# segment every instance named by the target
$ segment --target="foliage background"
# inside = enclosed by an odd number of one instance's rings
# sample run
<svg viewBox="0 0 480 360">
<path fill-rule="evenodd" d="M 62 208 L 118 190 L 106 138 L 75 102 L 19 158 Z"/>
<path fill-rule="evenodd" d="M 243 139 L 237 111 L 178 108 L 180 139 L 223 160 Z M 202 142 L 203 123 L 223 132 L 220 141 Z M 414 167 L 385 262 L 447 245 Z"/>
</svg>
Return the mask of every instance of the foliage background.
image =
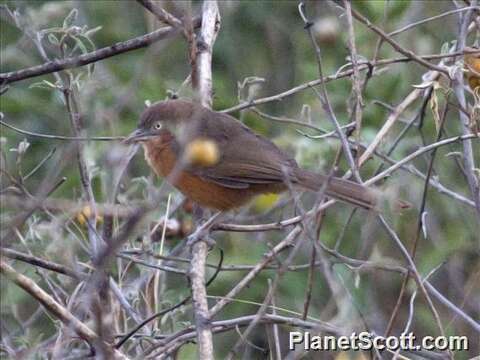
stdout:
<svg viewBox="0 0 480 360">
<path fill-rule="evenodd" d="M 318 68 L 311 45 L 294 1 L 220 1 L 222 24 L 213 52 L 214 108 L 220 110 L 238 104 L 238 83 L 251 76 L 266 79 L 254 97 L 271 96 L 318 77 Z M 78 97 L 88 135 L 123 136 L 133 130 L 146 100 L 153 102 L 166 97 L 169 91 L 177 91 L 190 71 L 187 44 L 180 36 L 96 63 L 90 76 L 85 67 L 72 70 L 73 75 L 81 74 Z M 430 188 L 427 202 L 426 237 L 421 239 L 415 262 L 423 276 L 440 265 L 430 279 L 440 292 L 471 316 L 478 319 L 480 311 L 478 214 L 476 210 Z M 337 309 L 321 271 L 315 272 L 310 316 L 340 324 L 346 329 L 360 327 L 358 311 L 372 330 L 382 334 L 397 299 L 402 277 L 398 274 L 379 270 L 359 272 L 339 262 L 332 264 L 332 271 L 350 295 L 342 300 L 343 308 Z M 78 9 L 77 25 L 102 28 L 91 36 L 96 49 L 155 30 L 160 24 L 135 1 L 9 1 L 1 3 L 19 11 L 26 23 L 36 30 L 60 26 L 72 8 Z M 38 210 L 19 231 L 24 239 L 16 237 L 2 245 L 71 266 L 90 259 L 81 244 L 86 244 L 86 228 L 75 214 L 63 213 L 53 218 Z M 27 131 L 52 134 L 72 134 L 67 112 L 58 91 L 32 86 L 42 80 L 55 81 L 50 75 L 14 83 L 0 99 L 5 121 Z M 45 356 L 59 326 L 30 296 L 2 277 L 1 286 L 2 337 L 15 349 L 39 349 L 32 358 Z M 381 103 L 396 106 L 419 83 L 426 70 L 413 61 L 389 65 L 371 79 L 364 92 L 362 140 L 365 144 L 371 141 L 390 113 Z M 324 173 L 328 172 L 340 144 L 335 138 L 316 140 L 302 136 L 297 129 L 316 136 L 314 130 L 272 122 L 251 111 L 233 114 L 293 154 L 302 166 Z M 404 264 L 403 257 L 372 215 L 358 210 L 345 232 L 339 250 L 342 254 L 361 260 L 373 260 L 393 264 Z M 24 184 L 33 193 L 42 185 L 69 146 L 68 142 L 24 136 L 1 127 L 2 149 L 6 158 L 1 165 L 14 175 L 17 171 L 18 152 L 13 151 L 25 137 L 30 145 L 20 161 L 24 173 L 34 168 L 54 146 L 58 149 L 50 161 Z M 315 19 L 315 33 L 321 47 L 325 75 L 333 74 L 346 63 L 349 56 L 345 18 L 331 2 L 308 3 L 310 16 Z M 387 32 L 454 8 L 451 1 L 361 1 L 353 3 L 355 8 Z M 414 206 L 403 214 L 389 213 L 387 217 L 408 249 L 415 238 L 419 206 L 425 181 L 402 171 L 397 171 L 383 186 L 385 191 L 399 195 Z M 270 247 L 284 237 L 285 231 L 263 233 L 214 233 L 217 246 L 225 251 L 225 264 L 256 264 Z M 413 28 L 396 37 L 401 44 L 418 54 L 434 54 L 457 38 L 458 15 L 452 15 Z M 91 171 L 96 202 L 106 202 L 112 182 L 113 163 L 125 155 L 125 148 L 117 142 L 88 142 L 85 154 Z M 43 63 L 31 41 L 2 15 L 1 24 L 1 73 Z M 123 179 L 117 201 L 122 204 L 145 199 L 163 180 L 153 177 L 140 150 L 131 162 Z M 261 106 L 261 110 L 272 115 L 300 119 L 303 104 L 311 106 L 311 123 L 332 131 L 314 91 L 307 89 L 292 96 Z M 435 165 L 435 175 L 448 188 L 471 198 L 465 179 L 456 161 L 461 143 L 439 148 Z M 275 295 L 277 307 L 302 313 L 307 285 L 308 266 L 305 270 L 286 272 Z M 268 289 L 267 281 L 275 272 L 266 269 L 238 298 L 249 302 L 234 302 L 221 313 L 219 318 L 230 318 L 256 312 Z M 265 196 L 233 215 L 230 222 L 255 223 L 275 221 L 295 215 L 293 206 L 265 213 L 278 199 Z M 391 156 L 398 161 L 423 144 L 435 142 L 436 132 L 432 113 L 428 105 L 422 125 L 412 128 Z M 336 116 L 343 125 L 351 121 L 351 78 L 330 81 L 327 86 Z M 326 213 L 319 240 L 333 248 L 352 209 L 348 205 L 337 204 Z M 470 336 L 472 350 L 456 354 L 457 359 L 466 359 L 479 353 L 478 333 L 437 303 L 447 334 Z M 145 318 L 149 310 L 142 295 L 147 286 L 134 281 L 152 270 L 136 266 L 124 279 L 126 295 Z M 68 178 L 51 197 L 79 201 L 82 197 L 77 165 L 73 161 L 60 168 L 61 175 Z M 161 307 L 174 303 L 189 293 L 188 284 L 182 276 L 168 274 L 162 277 Z M 418 336 L 438 333 L 430 312 L 419 293 L 415 305 L 413 329 Z M 362 57 L 371 59 L 379 38 L 360 23 L 355 23 L 357 50 Z M 222 272 L 208 290 L 209 295 L 223 295 L 245 275 L 243 271 Z M 159 325 L 161 330 L 169 333 L 180 329 L 192 320 L 191 310 L 187 307 Z M 221 359 L 239 338 L 234 330 L 214 336 L 216 355 Z M 381 150 L 387 149 L 406 121 L 419 113 L 420 99 L 402 114 L 400 121 L 382 143 Z M 158 252 L 159 242 L 149 244 L 145 236 L 150 225 L 145 221 L 125 246 L 132 248 L 151 246 Z M 44 276 L 30 265 L 14 261 L 15 269 L 36 280 L 41 287 L 48 289 Z M 461 132 L 458 112 L 452 104 L 444 126 L 449 137 Z M 265 327 L 259 325 L 249 341 L 262 348 L 269 349 Z M 67 294 L 71 294 L 77 283 L 62 276 L 50 275 Z M 394 333 L 402 329 L 409 314 L 408 301 L 404 301 Z M 165 8 L 177 15 L 185 11 L 187 3 L 164 1 Z M 312 248 L 308 245 L 302 248 L 294 264 L 308 264 Z M 376 158 L 361 169 L 363 179 L 370 177 L 380 163 Z M 262 358 L 268 355 L 248 345 L 244 350 L 245 358 Z M 2 205 L 2 223 L 7 224 L 18 209 Z M 164 216 L 166 198 L 149 217 L 153 222 Z M 195 344 L 182 347 L 179 358 L 189 358 L 195 355 Z M 391 47 L 383 44 L 378 58 L 398 57 Z M 416 158 L 413 164 L 425 174 L 429 156 Z M 186 227 L 192 215 L 181 208 L 175 216 Z M 179 241 L 179 236 L 169 236 L 166 245 L 169 250 Z M 211 264 L 219 261 L 216 248 L 209 257 Z M 172 188 L 173 203 L 179 202 L 182 196 Z M 2 173 L 2 190 L 12 184 Z M 412 281 L 407 290 L 407 300 L 415 288 Z M 349 168 L 341 160 L 339 175 Z M 125 321 L 117 327 L 120 333 L 126 332 Z M 303 198 L 306 209 L 312 204 L 308 196 Z M 283 340 L 289 334 L 286 326 L 280 333 Z M 116 277 L 119 266 L 119 261 L 111 270 Z M 180 95 L 190 96 L 187 85 Z M 478 162 L 479 142 L 474 142 Z M 467 93 L 467 100 L 473 104 L 472 93 Z M 472 36 L 466 42 L 471 45 L 476 39 Z M 349 358 L 360 358 L 356 353 L 350 353 Z"/>
</svg>

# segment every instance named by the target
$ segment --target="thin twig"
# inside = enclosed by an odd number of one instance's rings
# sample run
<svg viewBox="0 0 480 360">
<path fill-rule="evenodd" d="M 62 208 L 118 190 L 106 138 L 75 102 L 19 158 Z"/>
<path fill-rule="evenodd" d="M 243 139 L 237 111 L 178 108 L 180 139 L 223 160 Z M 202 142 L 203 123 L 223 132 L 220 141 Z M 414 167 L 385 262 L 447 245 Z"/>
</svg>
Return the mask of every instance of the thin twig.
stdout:
<svg viewBox="0 0 480 360">
<path fill-rule="evenodd" d="M 352 84 L 352 91 L 355 97 L 355 102 L 353 107 L 354 115 L 356 126 L 355 130 L 357 143 L 360 143 L 361 139 L 362 119 L 362 112 L 364 105 L 362 93 L 362 89 L 360 76 L 360 72 L 358 67 L 357 50 L 355 42 L 355 35 L 352 15 L 351 10 L 351 2 L 347 0 L 343 0 L 347 17 L 348 33 L 348 45 L 350 52 L 350 56 L 352 64 L 353 69 Z M 358 166 L 358 162 L 356 165 Z M 358 161 L 358 155 L 357 158 Z"/>
<path fill-rule="evenodd" d="M 322 331 L 339 335 L 342 334 L 341 330 L 337 327 L 324 322 L 304 321 L 298 318 L 292 317 L 286 317 L 278 315 L 268 314 L 264 314 L 258 323 L 267 324 L 271 324 L 275 323 L 281 325 L 285 325 L 318 331 Z M 165 359 L 174 351 L 187 342 L 195 338 L 196 334 L 195 327 L 191 326 L 189 327 L 169 336 L 161 341 L 155 353 L 148 357 L 148 359 Z M 239 326 L 247 326 L 252 322 L 256 315 L 246 315 L 236 318 L 212 322 L 212 332 L 217 333 L 228 331 Z"/>
<path fill-rule="evenodd" d="M 419 149 L 413 152 L 399 161 L 394 164 L 382 172 L 371 178 L 366 181 L 365 184 L 368 185 L 372 184 L 389 175 L 403 165 L 409 162 L 415 158 L 425 153 L 433 150 L 436 148 L 447 145 L 452 143 L 475 139 L 480 140 L 480 134 L 467 134 L 469 135 L 464 135 L 452 137 L 430 144 Z"/>
<path fill-rule="evenodd" d="M 472 10 L 479 10 L 480 8 L 477 6 L 468 6 L 466 7 L 465 7 L 449 11 L 447 11 L 441 14 L 424 19 L 411 23 L 401 28 L 391 32 L 387 35 L 391 36 L 394 36 L 417 26 L 425 23 L 443 18 L 443 17 L 461 12 Z"/>
<path fill-rule="evenodd" d="M 228 304 L 232 301 L 232 299 L 255 278 L 277 255 L 279 253 L 292 244 L 295 239 L 299 236 L 302 230 L 300 227 L 295 227 L 286 237 L 286 238 L 279 243 L 271 250 L 266 254 L 264 256 L 262 260 L 256 264 L 252 270 L 226 294 L 224 298 L 220 299 L 210 310 L 210 314 L 212 318 L 219 312 Z"/>
<path fill-rule="evenodd" d="M 178 28 L 182 27 L 182 22 L 174 16 L 161 7 L 157 6 L 154 1 L 150 0 L 137 0 L 138 4 L 139 3 L 156 16 L 157 19 L 173 28 Z"/>
<path fill-rule="evenodd" d="M 0 120 L 0 124 L 20 134 L 34 137 L 41 138 L 56 140 L 80 141 L 120 141 L 126 138 L 122 136 L 112 137 L 108 136 L 102 137 L 87 137 L 67 136 L 47 134 L 38 133 L 24 130 L 18 128 L 5 122 Z"/>
<path fill-rule="evenodd" d="M 431 153 L 422 196 L 417 223 L 417 230 L 410 253 L 413 260 L 415 257 L 418 245 L 421 235 L 421 230 L 424 224 L 423 219 L 423 215 L 425 210 L 429 185 L 437 150 L 435 148 Z M 395 321 L 397 315 L 403 300 L 404 294 L 409 278 L 408 276 L 404 276 L 398 299 L 389 321 L 385 332 L 385 336 L 389 336 Z M 442 113 L 436 141 L 438 142 L 441 138 L 443 134 L 443 130 L 448 109 L 448 95 L 446 99 L 446 104 Z"/>
<path fill-rule="evenodd" d="M 382 215 L 377 215 L 378 219 L 394 242 L 399 249 L 402 255 L 406 260 L 410 267 L 415 277 L 416 282 L 422 293 L 432 313 L 438 328 L 440 332 L 441 336 L 445 337 L 445 331 L 441 322 L 438 312 L 434 306 L 432 301 L 425 287 L 424 282 L 419 273 L 413 260 L 401 241 L 398 236 L 387 222 Z"/>
<path fill-rule="evenodd" d="M 274 345 L 275 353 L 274 351 L 275 357 L 276 359 L 280 359 L 282 358 L 280 338 L 279 337 L 279 329 L 277 324 L 273 324 L 272 326 L 273 334 L 272 334 Z M 271 303 L 272 313 L 273 315 L 277 315 L 275 299 L 275 297 L 272 297 Z M 270 278 L 269 281 L 269 288 L 271 288 L 272 284 Z"/>
<path fill-rule="evenodd" d="M 302 319 L 305 320 L 307 319 L 309 308 L 310 306 L 313 289 L 314 272 L 316 263 L 316 250 L 315 246 L 312 246 L 311 256 L 310 263 L 307 280 L 307 286 L 305 292 L 305 297 L 303 309 Z"/>
<path fill-rule="evenodd" d="M 3 261 L 0 261 L 0 272 L 28 293 L 38 301 L 57 318 L 63 322 L 66 326 L 71 328 L 76 332 L 78 336 L 92 344 L 98 340 L 98 335 L 89 328 L 73 315 L 64 307 L 57 302 L 34 282 L 33 280 L 15 271 L 13 268 Z M 116 349 L 112 349 L 111 356 L 116 359 L 128 359 Z"/>
<path fill-rule="evenodd" d="M 443 74 L 448 78 L 450 77 L 448 70 L 444 67 L 433 64 L 425 60 L 421 57 L 416 54 L 412 51 L 406 49 L 402 46 L 395 40 L 381 29 L 373 24 L 373 23 L 360 13 L 352 8 L 351 10 L 353 17 L 362 23 L 378 35 L 391 45 L 394 49 L 403 55 L 409 57 L 414 61 L 431 70 L 433 70 Z M 339 0 L 333 0 L 338 4 L 343 7 L 343 3 Z"/>
<path fill-rule="evenodd" d="M 319 95 L 314 87 L 312 87 L 321 102 L 323 109 L 334 126 L 337 133 L 341 141 L 342 147 L 350 168 L 353 173 L 356 180 L 361 183 L 361 179 L 353 156 L 346 137 L 342 130 L 340 125 L 335 115 L 327 93 L 325 82 L 321 82 L 320 93 Z M 312 27 L 313 23 L 306 17 L 305 10 L 305 3 L 301 2 L 298 7 L 299 12 L 301 17 L 304 22 L 306 31 L 307 31 L 313 48 L 314 48 L 315 52 L 319 75 L 319 79 L 323 79 L 323 75 L 321 55 L 321 50 L 312 31 Z"/>
<path fill-rule="evenodd" d="M 467 314 L 463 311 L 457 306 L 450 301 L 443 295 L 429 282 L 425 280 L 425 286 L 429 293 L 434 296 L 436 300 L 440 302 L 461 318 L 467 323 L 478 333 L 480 333 L 480 323 Z"/>
<path fill-rule="evenodd" d="M 176 304 L 166 309 L 160 311 L 152 315 L 140 323 L 120 340 L 119 340 L 115 346 L 116 348 L 120 348 L 125 342 L 146 325 L 150 322 L 155 319 L 163 316 L 177 309 L 186 304 L 190 301 L 191 297 L 192 296 L 188 296 Z M 224 255 L 222 250 L 220 253 L 220 259 L 215 272 L 208 281 L 205 286 L 208 287 L 216 278 L 222 269 L 223 259 L 224 261 Z"/>
<path fill-rule="evenodd" d="M 59 264 L 31 255 L 20 252 L 12 249 L 1 247 L 0 250 L 0 255 L 13 259 L 28 263 L 34 266 L 39 266 L 45 269 L 49 270 L 71 277 L 75 279 L 84 279 L 87 275 L 83 273 L 74 270 L 63 265 Z"/>
</svg>

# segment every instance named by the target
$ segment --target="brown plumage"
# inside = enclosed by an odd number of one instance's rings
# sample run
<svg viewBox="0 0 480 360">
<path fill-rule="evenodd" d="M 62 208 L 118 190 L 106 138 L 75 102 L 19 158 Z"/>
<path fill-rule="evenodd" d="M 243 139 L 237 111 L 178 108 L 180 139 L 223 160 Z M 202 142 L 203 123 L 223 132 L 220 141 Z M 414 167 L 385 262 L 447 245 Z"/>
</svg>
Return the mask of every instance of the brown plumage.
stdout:
<svg viewBox="0 0 480 360">
<path fill-rule="evenodd" d="M 138 128 L 127 138 L 125 142 L 141 142 L 144 147 L 146 160 L 158 176 L 165 177 L 187 197 L 202 206 L 219 210 L 228 210 L 242 206 L 258 194 L 283 192 L 287 190 L 289 185 L 312 191 L 319 191 L 327 179 L 325 176 L 300 168 L 294 160 L 269 140 L 257 134 L 234 118 L 228 115 L 216 112 L 189 101 L 181 100 L 169 100 L 154 104 L 145 110 L 141 117 Z M 337 178 L 331 178 L 326 189 L 327 195 L 363 208 L 370 209 L 374 208 L 377 201 L 376 194 L 373 190 L 354 182 Z M 187 145 L 198 139 L 213 143 L 218 151 L 218 155 L 213 163 L 206 165 L 193 164 L 184 156 Z"/>
</svg>

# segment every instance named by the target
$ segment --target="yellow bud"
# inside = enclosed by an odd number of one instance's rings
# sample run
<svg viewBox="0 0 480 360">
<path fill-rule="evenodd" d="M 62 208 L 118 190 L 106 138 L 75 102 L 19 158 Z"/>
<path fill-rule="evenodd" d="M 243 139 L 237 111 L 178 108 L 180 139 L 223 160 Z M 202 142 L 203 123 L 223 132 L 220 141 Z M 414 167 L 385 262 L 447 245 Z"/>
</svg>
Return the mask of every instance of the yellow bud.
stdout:
<svg viewBox="0 0 480 360">
<path fill-rule="evenodd" d="M 76 218 L 77 222 L 81 225 L 86 225 L 87 223 L 87 219 L 89 219 L 91 217 L 92 213 L 90 206 L 85 206 L 76 216 Z M 102 222 L 103 220 L 103 218 L 101 216 L 97 215 L 96 220 L 98 222 Z"/>
<path fill-rule="evenodd" d="M 271 194 L 263 194 L 256 197 L 254 203 L 254 209 L 258 212 L 262 212 L 266 211 L 270 209 L 275 205 L 279 198 L 279 195 L 274 193 L 269 193 Z"/>
<path fill-rule="evenodd" d="M 194 165 L 205 167 L 215 165 L 219 160 L 220 155 L 219 150 L 217 145 L 214 141 L 207 139 L 195 139 L 186 146 L 185 153 L 185 157 L 188 163 Z"/>
</svg>

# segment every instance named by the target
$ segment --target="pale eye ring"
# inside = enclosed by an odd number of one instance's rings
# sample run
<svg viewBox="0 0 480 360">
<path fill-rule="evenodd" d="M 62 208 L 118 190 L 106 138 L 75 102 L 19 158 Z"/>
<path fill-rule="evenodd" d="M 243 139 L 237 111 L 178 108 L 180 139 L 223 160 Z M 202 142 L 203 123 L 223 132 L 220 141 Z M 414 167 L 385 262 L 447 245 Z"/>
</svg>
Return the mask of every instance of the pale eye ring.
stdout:
<svg viewBox="0 0 480 360">
<path fill-rule="evenodd" d="M 162 128 L 162 124 L 160 122 L 156 122 L 154 125 L 154 127 L 156 130 L 160 130 Z"/>
</svg>

